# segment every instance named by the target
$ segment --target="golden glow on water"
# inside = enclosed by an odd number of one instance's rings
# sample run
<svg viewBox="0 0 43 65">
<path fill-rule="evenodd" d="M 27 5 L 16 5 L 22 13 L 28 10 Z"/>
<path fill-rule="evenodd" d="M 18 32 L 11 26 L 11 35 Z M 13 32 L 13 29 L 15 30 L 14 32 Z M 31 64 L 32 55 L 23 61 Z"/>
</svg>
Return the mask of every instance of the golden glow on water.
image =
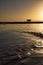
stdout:
<svg viewBox="0 0 43 65">
<path fill-rule="evenodd" d="M 38 25 L 40 26 L 39 29 L 41 29 L 43 32 L 43 24 Z"/>
<path fill-rule="evenodd" d="M 36 32 L 40 32 L 43 33 L 43 24 L 32 24 L 26 27 L 29 28 L 29 26 L 31 30 Z"/>
<path fill-rule="evenodd" d="M 43 49 L 38 50 L 40 49 L 33 51 L 36 53 L 43 53 Z"/>
<path fill-rule="evenodd" d="M 36 31 L 43 33 L 43 24 L 22 24 L 24 25 L 18 24 L 12 24 L 14 25 L 10 24 L 12 25 L 0 25 L 1 29 L 0 27 L 0 30 L 17 30 L 15 29 L 19 30 L 17 29 L 29 31 L 29 30 L 32 31 L 30 30 L 35 31 L 38 32 Z"/>
</svg>

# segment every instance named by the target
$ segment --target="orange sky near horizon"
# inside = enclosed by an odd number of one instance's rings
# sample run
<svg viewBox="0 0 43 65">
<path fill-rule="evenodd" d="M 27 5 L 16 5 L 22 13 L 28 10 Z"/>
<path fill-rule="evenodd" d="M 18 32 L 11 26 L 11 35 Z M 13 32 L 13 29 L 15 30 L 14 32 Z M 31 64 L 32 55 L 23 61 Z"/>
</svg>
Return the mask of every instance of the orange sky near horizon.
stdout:
<svg viewBox="0 0 43 65">
<path fill-rule="evenodd" d="M 43 21 L 43 0 L 34 0 L 32 1 L 32 0 L 27 0 L 27 1 L 25 0 L 26 1 L 22 0 L 22 2 L 20 2 L 20 0 L 17 1 L 17 0 L 14 1 L 14 0 L 12 0 L 10 1 L 10 0 L 7 0 L 6 4 L 5 4 L 5 0 L 4 0 L 4 3 L 3 0 L 1 0 L 1 4 L 0 4 L 1 6 L 0 7 L 2 8 L 0 9 L 1 11 L 0 11 L 0 21 L 26 21 L 26 19 L 30 18 L 32 21 Z M 3 6 L 2 6 L 3 3 Z M 8 2 L 10 2 L 8 3 Z M 18 1 L 19 1 L 19 2 Z"/>
</svg>

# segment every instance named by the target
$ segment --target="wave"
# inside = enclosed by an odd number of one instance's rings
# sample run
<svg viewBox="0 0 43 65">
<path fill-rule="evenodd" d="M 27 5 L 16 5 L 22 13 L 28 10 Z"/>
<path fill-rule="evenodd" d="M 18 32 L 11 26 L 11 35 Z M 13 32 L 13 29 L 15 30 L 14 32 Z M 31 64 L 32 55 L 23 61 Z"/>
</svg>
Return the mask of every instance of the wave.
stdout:
<svg viewBox="0 0 43 65">
<path fill-rule="evenodd" d="M 30 56 L 29 51 L 30 53 L 31 47 L 30 49 L 28 45 L 16 45 L 10 49 L 6 49 L 8 50 L 2 52 L 0 55 L 0 65 L 6 65 L 11 63 L 14 62 L 15 64 L 21 60 Z"/>
<path fill-rule="evenodd" d="M 38 60 L 41 59 L 42 62 L 41 63 L 43 63 L 43 56 L 42 57 L 38 57 L 36 54 L 37 57 L 31 57 L 31 54 L 32 54 L 32 48 L 27 45 L 16 45 L 16 46 L 14 46 L 14 48 L 9 49 L 6 51 L 4 53 L 0 55 L 0 65 L 22 65 L 22 63 L 24 61 L 24 63 L 26 62 L 26 63 L 28 63 L 28 64 L 25 64 L 25 65 L 36 65 L 36 63 L 30 64 L 31 62 L 35 62 L 37 60 L 37 62 L 38 62 L 37 64 L 39 65 L 38 63 L 40 62 Z M 32 59 L 33 61 L 31 61 Z M 27 60 L 27 59 L 29 59 Z M 24 65 L 24 64 L 23 65 Z M 40 65 L 41 65 L 41 64 Z"/>
<path fill-rule="evenodd" d="M 43 34 L 40 32 L 31 32 L 29 31 L 25 32 L 24 30 L 24 34 L 25 33 L 31 34 L 37 37 L 43 38 Z"/>
</svg>

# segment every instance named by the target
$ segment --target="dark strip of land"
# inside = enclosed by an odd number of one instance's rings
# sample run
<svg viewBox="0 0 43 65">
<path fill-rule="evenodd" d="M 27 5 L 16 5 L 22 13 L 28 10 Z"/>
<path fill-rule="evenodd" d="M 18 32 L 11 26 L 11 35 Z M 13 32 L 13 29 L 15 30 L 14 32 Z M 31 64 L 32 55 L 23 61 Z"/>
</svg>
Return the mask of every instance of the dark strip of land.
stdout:
<svg viewBox="0 0 43 65">
<path fill-rule="evenodd" d="M 43 22 L 0 22 L 0 24 L 43 24 Z"/>
</svg>

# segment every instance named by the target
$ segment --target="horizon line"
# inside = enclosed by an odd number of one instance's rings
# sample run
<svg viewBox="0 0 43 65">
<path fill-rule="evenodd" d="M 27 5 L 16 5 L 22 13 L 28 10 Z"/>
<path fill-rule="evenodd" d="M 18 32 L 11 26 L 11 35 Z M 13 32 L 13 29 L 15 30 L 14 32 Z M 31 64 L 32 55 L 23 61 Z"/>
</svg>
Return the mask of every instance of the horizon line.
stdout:
<svg viewBox="0 0 43 65">
<path fill-rule="evenodd" d="M 0 24 L 42 24 L 43 22 L 39 21 L 41 22 L 35 22 L 29 21 L 25 21 L 23 22 L 0 22 Z"/>
</svg>

